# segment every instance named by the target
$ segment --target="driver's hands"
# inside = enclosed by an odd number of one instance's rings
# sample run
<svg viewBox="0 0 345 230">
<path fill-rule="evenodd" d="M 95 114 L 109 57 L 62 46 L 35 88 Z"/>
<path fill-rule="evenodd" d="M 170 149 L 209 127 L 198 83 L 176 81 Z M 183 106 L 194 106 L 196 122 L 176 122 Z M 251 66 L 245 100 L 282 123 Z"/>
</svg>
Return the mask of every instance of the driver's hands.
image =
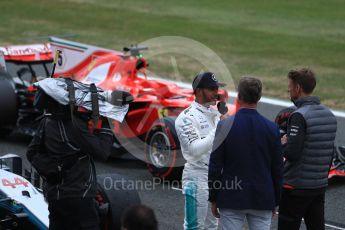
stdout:
<svg viewBox="0 0 345 230">
<path fill-rule="evenodd" d="M 220 120 L 223 120 L 229 117 L 229 115 L 227 114 L 222 115 L 220 116 Z"/>
<path fill-rule="evenodd" d="M 278 207 L 275 207 L 272 211 L 272 218 L 276 217 L 274 216 L 278 214 L 277 211 L 278 211 Z"/>
<path fill-rule="evenodd" d="M 285 135 L 281 137 L 281 144 L 284 145 L 286 144 L 288 140 L 287 135 L 286 133 Z"/>
<path fill-rule="evenodd" d="M 219 218 L 220 218 L 219 210 L 218 209 L 216 205 L 216 202 L 211 202 L 211 210 L 214 217 Z"/>
</svg>

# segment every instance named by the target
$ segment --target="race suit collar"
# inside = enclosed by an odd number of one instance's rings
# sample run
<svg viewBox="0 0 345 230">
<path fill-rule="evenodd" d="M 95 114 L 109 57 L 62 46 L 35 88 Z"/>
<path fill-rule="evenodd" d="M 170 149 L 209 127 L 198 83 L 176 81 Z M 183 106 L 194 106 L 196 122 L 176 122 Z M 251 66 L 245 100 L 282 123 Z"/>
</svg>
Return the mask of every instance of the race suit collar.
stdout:
<svg viewBox="0 0 345 230">
<path fill-rule="evenodd" d="M 219 112 L 211 107 L 212 106 L 207 107 L 198 103 L 199 102 L 193 101 L 192 106 L 204 113 L 209 113 L 218 114 Z"/>
</svg>

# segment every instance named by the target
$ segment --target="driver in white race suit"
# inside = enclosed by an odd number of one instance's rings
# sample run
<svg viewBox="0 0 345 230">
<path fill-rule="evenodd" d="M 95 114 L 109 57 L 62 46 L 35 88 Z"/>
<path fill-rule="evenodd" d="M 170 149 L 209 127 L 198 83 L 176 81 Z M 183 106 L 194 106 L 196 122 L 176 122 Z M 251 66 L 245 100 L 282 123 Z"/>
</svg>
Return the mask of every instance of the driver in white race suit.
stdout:
<svg viewBox="0 0 345 230">
<path fill-rule="evenodd" d="M 216 128 L 221 116 L 219 112 L 210 106 L 216 104 L 218 97 L 218 88 L 226 85 L 218 82 L 214 74 L 210 72 L 204 72 L 195 77 L 192 84 L 195 96 L 195 101 L 186 109 L 180 114 L 176 120 L 175 125 L 177 133 L 181 146 L 182 154 L 186 161 L 183 172 L 182 181 L 183 192 L 185 199 L 185 207 L 184 230 L 201 229 L 205 229 L 210 230 L 217 229 L 218 221 L 212 214 L 210 205 L 208 201 L 208 169 L 209 159 L 211 152 Z"/>
</svg>

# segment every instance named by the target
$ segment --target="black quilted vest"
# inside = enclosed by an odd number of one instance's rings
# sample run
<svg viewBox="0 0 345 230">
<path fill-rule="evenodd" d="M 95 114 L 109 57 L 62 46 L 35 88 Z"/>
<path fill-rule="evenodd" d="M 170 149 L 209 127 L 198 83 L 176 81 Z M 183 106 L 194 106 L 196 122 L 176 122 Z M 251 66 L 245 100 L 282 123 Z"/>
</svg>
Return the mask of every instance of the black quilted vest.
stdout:
<svg viewBox="0 0 345 230">
<path fill-rule="evenodd" d="M 306 124 L 306 130 L 304 146 L 301 156 L 298 162 L 292 162 L 286 161 L 284 167 L 284 184 L 292 185 L 293 187 L 301 189 L 313 189 L 326 187 L 328 184 L 328 173 L 334 150 L 334 144 L 337 127 L 337 122 L 336 118 L 328 108 L 320 104 L 319 98 L 312 96 L 307 96 L 296 101 L 295 104 L 298 109 L 293 113 L 299 113 L 304 117 Z"/>
</svg>

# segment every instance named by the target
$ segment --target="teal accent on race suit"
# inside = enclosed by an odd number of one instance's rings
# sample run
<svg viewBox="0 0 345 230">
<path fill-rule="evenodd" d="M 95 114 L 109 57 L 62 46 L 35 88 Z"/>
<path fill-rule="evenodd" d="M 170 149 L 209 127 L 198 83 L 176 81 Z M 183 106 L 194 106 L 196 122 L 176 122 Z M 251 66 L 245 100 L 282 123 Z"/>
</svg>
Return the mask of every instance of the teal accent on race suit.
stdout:
<svg viewBox="0 0 345 230">
<path fill-rule="evenodd" d="M 197 195 L 197 187 L 196 183 L 191 181 L 187 183 L 184 189 L 185 199 L 185 218 L 184 229 L 187 230 L 196 230 L 198 225 L 197 220 L 197 201 L 196 197 Z"/>
</svg>

